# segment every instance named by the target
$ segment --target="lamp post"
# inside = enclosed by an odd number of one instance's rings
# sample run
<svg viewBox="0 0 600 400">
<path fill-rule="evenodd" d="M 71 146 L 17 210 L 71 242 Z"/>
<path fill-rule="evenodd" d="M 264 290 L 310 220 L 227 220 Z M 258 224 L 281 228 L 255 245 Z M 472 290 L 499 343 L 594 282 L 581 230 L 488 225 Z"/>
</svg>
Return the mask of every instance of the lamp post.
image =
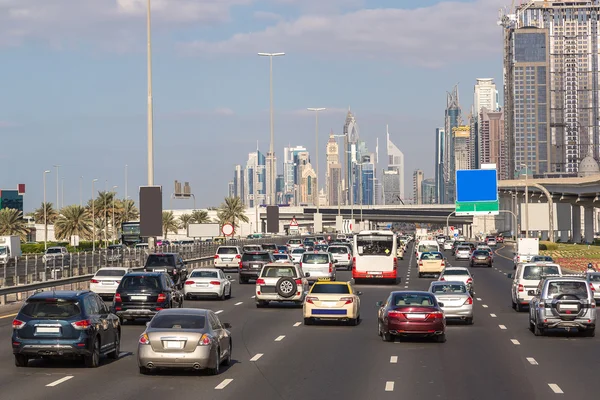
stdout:
<svg viewBox="0 0 600 400">
<path fill-rule="evenodd" d="M 95 236 L 96 231 L 95 222 L 95 194 L 94 183 L 98 181 L 98 179 L 93 179 L 92 182 L 92 222 L 93 242 L 93 251 L 95 251 L 95 247 L 96 235 Z"/>
<path fill-rule="evenodd" d="M 80 193 L 80 206 L 81 208 L 83 203 L 82 201 L 83 197 L 82 193 L 83 181 L 83 176 L 80 176 L 79 195 Z"/>
<path fill-rule="evenodd" d="M 153 151 L 153 106 L 152 83 L 152 55 L 151 48 L 152 50 L 151 41 L 151 0 L 147 0 L 147 95 L 148 99 L 147 104 L 147 152 L 148 164 L 147 168 L 148 180 L 148 186 L 154 186 L 154 174 Z"/>
<path fill-rule="evenodd" d="M 520 166 L 525 168 L 525 225 L 525 237 L 527 238 L 529 237 L 528 214 L 528 166 L 525 164 L 521 164 Z"/>
<path fill-rule="evenodd" d="M 62 177 L 61 188 L 61 201 L 62 207 L 60 208 L 64 207 L 64 187 L 65 179 L 66 178 Z"/>
<path fill-rule="evenodd" d="M 269 149 L 270 160 L 269 162 L 270 174 L 267 178 L 269 187 L 267 192 L 270 199 L 269 202 L 270 205 L 275 205 L 275 180 L 276 180 L 274 156 L 274 121 L 273 98 L 273 57 L 286 55 L 282 52 L 277 53 L 258 53 L 258 56 L 269 57 L 269 64 L 270 68 L 269 72 L 270 88 L 270 145 Z"/>
<path fill-rule="evenodd" d="M 128 198 L 128 166 L 126 163 L 125 168 L 125 200 L 129 199 Z"/>
<path fill-rule="evenodd" d="M 44 200 L 43 200 L 44 222 L 45 229 L 44 242 L 44 247 L 46 251 L 47 249 L 47 236 L 48 232 L 47 215 L 47 210 L 46 189 L 46 174 L 50 173 L 52 171 L 48 170 L 45 170 L 43 174 L 43 196 Z"/>
<path fill-rule="evenodd" d="M 119 186 L 113 186 L 112 189 L 113 190 L 112 197 L 112 218 L 113 238 L 113 244 L 116 240 L 116 236 L 115 217 L 115 193 L 116 195 L 115 189 L 119 188 L 117 187 Z"/>
<path fill-rule="evenodd" d="M 54 165 L 54 166 L 56 170 L 56 204 L 57 210 L 60 210 L 60 200 L 59 181 L 59 170 L 61 165 Z"/>
<path fill-rule="evenodd" d="M 318 137 L 318 115 L 320 111 L 326 110 L 326 108 L 307 108 L 307 110 L 315 112 L 316 120 L 315 130 L 316 140 L 316 149 L 315 153 L 316 157 L 316 179 L 315 184 L 317 193 L 316 212 L 319 213 L 320 196 L 319 191 L 319 184 L 318 186 L 319 178 L 319 158 L 318 154 L 319 154 L 318 150 L 319 146 Z"/>
</svg>

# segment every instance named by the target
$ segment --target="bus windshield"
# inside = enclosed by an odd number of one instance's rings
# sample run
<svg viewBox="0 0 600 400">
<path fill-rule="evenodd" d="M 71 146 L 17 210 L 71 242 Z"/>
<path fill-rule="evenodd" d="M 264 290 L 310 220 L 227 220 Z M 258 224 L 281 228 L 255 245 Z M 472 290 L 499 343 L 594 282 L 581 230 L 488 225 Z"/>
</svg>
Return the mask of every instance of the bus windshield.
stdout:
<svg viewBox="0 0 600 400">
<path fill-rule="evenodd" d="M 356 239 L 357 247 L 357 251 L 360 256 L 368 255 L 383 256 L 391 256 L 394 242 L 393 235 L 382 235 L 373 233 L 375 234 L 361 235 L 357 235 Z"/>
</svg>

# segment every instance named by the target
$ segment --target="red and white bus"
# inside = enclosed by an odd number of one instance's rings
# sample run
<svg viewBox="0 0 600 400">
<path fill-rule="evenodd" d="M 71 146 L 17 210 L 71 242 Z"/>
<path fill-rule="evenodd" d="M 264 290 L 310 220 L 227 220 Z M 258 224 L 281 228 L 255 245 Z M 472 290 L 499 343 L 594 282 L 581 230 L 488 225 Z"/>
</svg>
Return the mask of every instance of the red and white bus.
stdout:
<svg viewBox="0 0 600 400">
<path fill-rule="evenodd" d="M 396 234 L 391 231 L 386 230 L 382 231 L 362 231 L 354 236 L 354 245 L 352 275 L 356 283 L 361 283 L 367 280 L 382 279 L 388 280 L 396 283 L 398 262 L 397 255 L 397 243 Z"/>
</svg>

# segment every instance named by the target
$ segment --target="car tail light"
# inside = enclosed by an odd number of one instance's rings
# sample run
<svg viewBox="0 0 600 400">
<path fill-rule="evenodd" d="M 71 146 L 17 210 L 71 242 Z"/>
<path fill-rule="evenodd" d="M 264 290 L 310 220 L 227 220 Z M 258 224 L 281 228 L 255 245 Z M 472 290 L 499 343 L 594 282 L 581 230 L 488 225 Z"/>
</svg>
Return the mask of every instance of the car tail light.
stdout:
<svg viewBox="0 0 600 400">
<path fill-rule="evenodd" d="M 593 284 L 592 283 L 588 284 L 590 285 L 590 289 L 591 291 L 595 291 L 595 288 Z"/>
<path fill-rule="evenodd" d="M 520 292 L 524 292 L 524 286 L 521 284 L 519 284 L 518 287 L 518 291 Z"/>
<path fill-rule="evenodd" d="M 95 279 L 91 279 L 91 281 L 90 282 L 94 284 L 98 284 L 99 282 L 99 281 Z"/>
<path fill-rule="evenodd" d="M 265 280 L 261 278 L 260 278 L 256 280 L 256 285 L 265 285 Z"/>
<path fill-rule="evenodd" d="M 214 259 L 218 259 L 219 257 L 219 256 L 217 253 L 214 257 Z"/>
<path fill-rule="evenodd" d="M 295 282 L 297 285 L 302 285 L 302 279 L 296 279 Z"/>
<path fill-rule="evenodd" d="M 235 258 L 237 259 L 241 259 L 241 255 L 238 254 L 238 256 L 237 254 Z"/>
<path fill-rule="evenodd" d="M 348 254 L 348 259 L 350 262 L 351 258 L 351 257 L 349 253 Z"/>
<path fill-rule="evenodd" d="M 394 257 L 393 262 L 393 269 L 396 270 L 397 268 L 397 263 L 398 261 L 396 257 Z"/>
<path fill-rule="evenodd" d="M 139 340 L 139 344 L 148 345 L 150 344 L 149 338 L 147 334 L 145 333 L 144 333 L 140 336 Z"/>
<path fill-rule="evenodd" d="M 314 301 L 319 301 L 318 297 L 315 297 L 309 296 L 306 298 L 306 302 L 311 303 L 309 304 L 314 304 Z"/>
<path fill-rule="evenodd" d="M 239 268 L 242 269 L 243 268 L 243 264 L 241 260 L 239 263 Z"/>
<path fill-rule="evenodd" d="M 441 263 L 442 268 L 443 267 L 445 267 L 445 263 L 443 260 Z"/>
<path fill-rule="evenodd" d="M 388 318 L 399 318 L 404 317 L 403 313 L 402 313 L 398 311 L 393 311 L 393 310 L 388 312 Z"/>
<path fill-rule="evenodd" d="M 178 273 L 178 270 L 176 269 L 174 269 L 173 272 L 174 275 Z"/>
<path fill-rule="evenodd" d="M 12 323 L 13 330 L 14 329 L 18 329 L 16 330 L 23 328 L 26 324 L 26 323 L 20 320 L 16 319 L 14 319 Z"/>
<path fill-rule="evenodd" d="M 473 279 L 472 278 L 468 278 L 466 282 L 468 284 L 473 282 Z"/>
<path fill-rule="evenodd" d="M 212 340 L 211 341 L 211 336 L 207 334 L 203 334 L 198 343 L 198 346 L 208 346 L 211 344 Z"/>
<path fill-rule="evenodd" d="M 302 264 L 303 266 L 302 261 L 300 261 L 299 266 L 301 268 L 302 268 Z"/>
<path fill-rule="evenodd" d="M 331 275 L 333 268 L 333 264 L 331 263 L 329 263 L 329 272 Z"/>
<path fill-rule="evenodd" d="M 119 303 L 122 302 L 120 293 L 116 293 L 114 297 L 114 301 Z"/>
<path fill-rule="evenodd" d="M 163 293 L 159 294 L 158 297 L 157 301 L 158 303 L 162 303 L 166 301 L 166 299 L 167 299 L 165 294 Z"/>
<path fill-rule="evenodd" d="M 423 266 L 423 262 L 421 261 L 419 261 L 418 265 L 421 266 Z"/>
<path fill-rule="evenodd" d="M 118 280 L 114 282 L 118 283 L 116 284 L 120 284 L 120 280 Z"/>
<path fill-rule="evenodd" d="M 426 319 L 442 319 L 444 316 L 443 312 L 432 312 L 434 313 L 429 313 Z"/>
<path fill-rule="evenodd" d="M 464 303 L 464 305 L 471 305 L 473 304 L 473 300 L 470 296 Z"/>
<path fill-rule="evenodd" d="M 355 300 L 351 297 L 343 297 L 339 299 L 341 300 L 340 301 L 346 302 L 345 303 L 345 304 L 349 304 L 353 303 L 353 300 Z"/>
<path fill-rule="evenodd" d="M 213 285 L 219 285 L 220 287 L 221 283 L 220 281 L 210 281 L 210 284 Z"/>
<path fill-rule="evenodd" d="M 71 324 L 75 329 L 80 330 L 84 330 L 88 329 L 92 326 L 91 321 L 92 320 L 87 319 L 86 320 L 82 320 L 71 323 Z"/>
<path fill-rule="evenodd" d="M 192 280 L 189 280 L 185 282 L 185 285 L 191 285 L 196 283 Z"/>
<path fill-rule="evenodd" d="M 439 281 L 445 281 L 445 279 L 443 276 L 439 278 Z"/>
</svg>

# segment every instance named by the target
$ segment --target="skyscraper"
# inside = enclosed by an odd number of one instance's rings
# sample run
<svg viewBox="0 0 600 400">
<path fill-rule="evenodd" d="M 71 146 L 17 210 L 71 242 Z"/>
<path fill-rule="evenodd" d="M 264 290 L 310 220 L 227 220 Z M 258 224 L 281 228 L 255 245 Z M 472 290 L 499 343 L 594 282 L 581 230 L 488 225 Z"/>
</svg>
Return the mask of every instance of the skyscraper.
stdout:
<svg viewBox="0 0 600 400">
<path fill-rule="evenodd" d="M 455 144 L 453 132 L 454 128 L 458 127 L 461 122 L 461 110 L 459 102 L 458 85 L 456 85 L 451 92 L 447 93 L 447 106 L 445 112 L 445 132 L 449 134 L 448 140 L 446 140 L 445 147 L 444 173 L 445 189 L 444 199 L 446 203 L 454 203 L 455 199 L 455 173 L 456 169 L 455 162 Z"/>
<path fill-rule="evenodd" d="M 361 162 L 358 166 L 359 186 L 359 203 L 363 205 L 373 205 L 375 196 L 375 175 L 374 154 L 362 156 Z"/>
<path fill-rule="evenodd" d="M 341 165 L 339 161 L 339 147 L 332 132 L 329 138 L 326 149 L 326 162 L 327 166 L 326 175 L 326 198 L 329 205 L 339 205 L 339 197 L 341 181 Z"/>
<path fill-rule="evenodd" d="M 504 113 L 502 109 L 499 111 L 491 111 L 484 107 L 481 110 L 479 119 L 480 121 L 480 126 L 481 154 L 480 152 L 481 163 L 489 163 L 496 164 L 496 168 L 498 172 L 498 180 L 511 179 L 513 175 L 509 173 L 508 164 L 506 142 L 504 132 Z"/>
<path fill-rule="evenodd" d="M 435 139 L 435 163 L 434 168 L 435 174 L 434 178 L 435 182 L 435 199 L 438 204 L 445 204 L 445 175 L 444 171 L 446 154 L 445 156 L 446 144 L 446 136 L 444 128 L 436 128 Z"/>
<path fill-rule="evenodd" d="M 244 195 L 243 202 L 249 207 L 265 204 L 266 198 L 266 187 L 265 166 L 266 160 L 264 155 L 258 150 L 249 154 L 245 169 L 244 180 Z"/>
<path fill-rule="evenodd" d="M 422 185 L 424 178 L 424 174 L 422 170 L 418 169 L 413 172 L 413 204 L 423 204 L 423 198 Z"/>
<path fill-rule="evenodd" d="M 271 205 L 277 204 L 277 193 L 276 189 L 274 194 L 270 192 L 275 188 L 277 176 L 277 157 L 268 153 L 266 160 L 265 170 L 266 174 L 265 176 L 267 180 L 266 184 L 267 194 L 266 192 L 267 198 L 267 204 L 273 204 Z M 273 165 L 274 171 L 269 171 Z M 269 196 L 274 196 L 274 199 L 270 199 Z M 271 182 L 271 179 L 275 180 L 275 182 Z"/>
<path fill-rule="evenodd" d="M 300 204 L 315 205 L 318 200 L 318 191 L 315 184 L 316 182 L 316 173 L 311 164 L 308 163 L 303 165 L 301 169 L 301 179 L 299 187 L 300 197 Z"/>
<path fill-rule="evenodd" d="M 233 188 L 233 192 L 235 197 L 240 197 L 245 205 L 244 196 L 244 170 L 240 164 L 235 166 L 233 182 L 234 187 Z"/>
<path fill-rule="evenodd" d="M 345 194 L 346 204 L 356 203 L 355 194 L 356 181 L 355 176 L 355 165 L 360 158 L 358 152 L 359 133 L 357 124 L 354 116 L 349 108 L 343 129 L 344 139 L 344 166 Z"/>
<path fill-rule="evenodd" d="M 431 178 L 428 178 L 423 180 L 422 185 L 422 195 L 423 199 L 422 203 L 425 204 L 433 204 L 436 202 L 435 195 L 436 188 L 435 185 L 435 180 Z"/>
<path fill-rule="evenodd" d="M 404 155 L 394 143 L 390 139 L 390 135 L 388 129 L 386 125 L 386 134 L 388 166 L 388 170 L 397 169 L 398 173 L 397 177 L 399 181 L 397 185 L 393 185 L 394 187 L 398 187 L 399 192 L 397 194 L 403 201 L 405 197 L 404 172 Z"/>
<path fill-rule="evenodd" d="M 470 126 L 459 126 L 452 129 L 454 145 L 454 161 L 455 171 L 460 170 L 471 169 L 471 166 L 469 152 Z M 452 182 L 454 182 L 454 178 L 453 176 Z"/>
<path fill-rule="evenodd" d="M 400 186 L 399 171 L 396 169 L 389 169 L 383 171 L 383 185 L 384 205 L 398 205 L 403 203 L 400 196 Z"/>
</svg>

